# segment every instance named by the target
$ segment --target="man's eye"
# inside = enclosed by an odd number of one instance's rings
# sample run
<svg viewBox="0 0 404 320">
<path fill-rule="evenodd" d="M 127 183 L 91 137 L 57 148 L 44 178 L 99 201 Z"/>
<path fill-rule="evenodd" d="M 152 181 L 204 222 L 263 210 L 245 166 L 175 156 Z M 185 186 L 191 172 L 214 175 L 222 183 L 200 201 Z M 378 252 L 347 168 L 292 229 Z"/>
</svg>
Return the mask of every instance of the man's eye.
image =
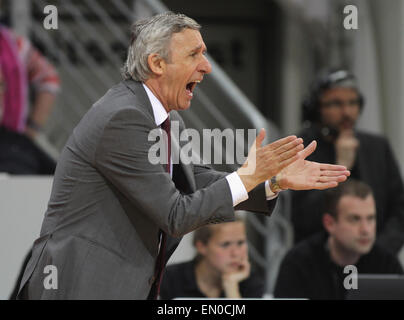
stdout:
<svg viewBox="0 0 404 320">
<path fill-rule="evenodd" d="M 324 106 L 329 107 L 341 107 L 343 104 L 343 102 L 339 100 L 333 100 L 325 102 L 324 101 Z"/>
</svg>

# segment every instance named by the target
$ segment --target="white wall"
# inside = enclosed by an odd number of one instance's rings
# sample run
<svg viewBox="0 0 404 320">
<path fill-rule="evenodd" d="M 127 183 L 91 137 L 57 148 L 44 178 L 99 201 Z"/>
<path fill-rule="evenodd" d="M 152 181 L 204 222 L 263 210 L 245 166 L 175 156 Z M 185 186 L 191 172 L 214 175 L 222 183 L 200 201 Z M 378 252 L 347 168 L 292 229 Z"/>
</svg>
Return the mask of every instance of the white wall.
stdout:
<svg viewBox="0 0 404 320">
<path fill-rule="evenodd" d="M 0 300 L 4 300 L 8 298 L 13 288 L 24 258 L 28 252 L 34 241 L 39 235 L 44 214 L 46 210 L 51 191 L 53 177 L 25 176 L 12 176 L 0 174 L 0 272 Z M 192 245 L 192 234 L 188 234 L 183 239 L 179 246 L 169 261 L 169 264 L 182 262 L 192 259 L 195 253 L 195 250 Z"/>
<path fill-rule="evenodd" d="M 393 147 L 396 156 L 401 167 L 402 176 L 404 172 L 404 131 L 403 127 L 404 119 L 404 92 L 403 88 L 404 80 L 404 43 L 403 39 L 404 23 L 404 2 L 401 0 L 391 0 L 387 1 L 373 0 L 370 2 L 374 19 L 377 42 L 377 51 L 380 68 L 380 72 L 379 76 L 382 84 L 382 113 L 384 128 L 384 132 L 388 137 Z"/>
</svg>

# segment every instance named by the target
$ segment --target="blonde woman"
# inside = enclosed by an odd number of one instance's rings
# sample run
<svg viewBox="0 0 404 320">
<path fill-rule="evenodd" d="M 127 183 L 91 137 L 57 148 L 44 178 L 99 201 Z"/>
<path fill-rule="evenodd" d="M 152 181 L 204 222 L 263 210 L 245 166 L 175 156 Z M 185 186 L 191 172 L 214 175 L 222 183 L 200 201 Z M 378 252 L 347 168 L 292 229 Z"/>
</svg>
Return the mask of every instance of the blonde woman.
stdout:
<svg viewBox="0 0 404 320">
<path fill-rule="evenodd" d="M 168 266 L 163 277 L 160 295 L 161 299 L 172 299 L 178 297 L 236 298 L 255 297 L 262 297 L 264 292 L 264 282 L 251 272 L 250 264 L 248 258 L 248 248 L 245 223 L 241 217 L 237 217 L 235 221 L 225 223 L 208 225 L 198 229 L 194 233 L 194 245 L 197 251 L 196 257 L 191 261 Z"/>
</svg>

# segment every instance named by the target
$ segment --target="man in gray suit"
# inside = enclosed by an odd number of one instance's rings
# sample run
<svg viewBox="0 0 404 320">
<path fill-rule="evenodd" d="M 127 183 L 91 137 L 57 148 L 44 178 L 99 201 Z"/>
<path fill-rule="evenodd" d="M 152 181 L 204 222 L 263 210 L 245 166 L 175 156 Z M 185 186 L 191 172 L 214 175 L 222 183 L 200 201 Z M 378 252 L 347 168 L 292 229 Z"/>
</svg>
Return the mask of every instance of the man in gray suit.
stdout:
<svg viewBox="0 0 404 320">
<path fill-rule="evenodd" d="M 74 130 L 62 152 L 56 171 L 51 196 L 39 238 L 34 243 L 31 258 L 27 265 L 21 283 L 19 297 L 26 299 L 156 299 L 158 292 L 162 270 L 184 234 L 204 225 L 234 220 L 234 207 L 264 213 L 269 216 L 275 204 L 276 193 L 281 189 L 321 189 L 335 186 L 350 174 L 345 167 L 308 162 L 304 160 L 316 147 L 315 142 L 303 150 L 302 141 L 293 135 L 262 147 L 265 131 L 261 131 L 251 149 L 246 162 L 238 171 L 230 174 L 217 172 L 203 165 L 179 163 L 173 165 L 170 151 L 167 165 L 150 161 L 149 152 L 155 143 L 148 139 L 149 133 L 174 121 L 179 122 L 180 130 L 184 130 L 184 123 L 176 111 L 189 108 L 195 86 L 212 69 L 204 54 L 206 49 L 199 31 L 200 27 L 195 21 L 183 15 L 166 13 L 138 22 L 133 26 L 132 39 L 124 69 L 126 79 L 113 87 L 91 108 Z M 182 147 L 185 143 L 168 139 L 168 150 Z M 256 170 L 247 170 L 253 162 Z"/>
</svg>

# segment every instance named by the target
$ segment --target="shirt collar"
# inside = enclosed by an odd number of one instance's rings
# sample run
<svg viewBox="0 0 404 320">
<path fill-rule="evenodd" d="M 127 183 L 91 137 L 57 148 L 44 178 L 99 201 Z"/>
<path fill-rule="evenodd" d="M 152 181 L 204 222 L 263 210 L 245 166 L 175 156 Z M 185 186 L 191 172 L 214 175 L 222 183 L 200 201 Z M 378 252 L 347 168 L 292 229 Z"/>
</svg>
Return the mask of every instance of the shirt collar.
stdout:
<svg viewBox="0 0 404 320">
<path fill-rule="evenodd" d="M 159 126 L 167 119 L 168 115 L 167 111 L 165 109 L 162 104 L 148 87 L 143 83 L 142 84 L 146 92 L 152 106 L 155 122 L 157 126 Z"/>
</svg>

